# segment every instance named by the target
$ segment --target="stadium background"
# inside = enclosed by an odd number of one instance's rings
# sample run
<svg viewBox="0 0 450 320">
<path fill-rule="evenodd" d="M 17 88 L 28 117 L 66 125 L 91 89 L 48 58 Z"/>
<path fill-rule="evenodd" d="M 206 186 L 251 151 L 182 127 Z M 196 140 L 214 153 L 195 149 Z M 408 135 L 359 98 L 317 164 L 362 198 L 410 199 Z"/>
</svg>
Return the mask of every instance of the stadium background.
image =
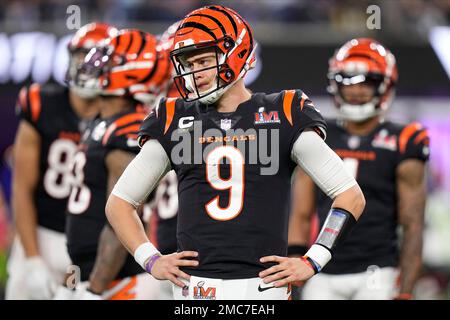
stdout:
<svg viewBox="0 0 450 320">
<path fill-rule="evenodd" d="M 63 82 L 67 59 L 66 44 L 77 22 L 81 25 L 93 21 L 109 22 L 120 28 L 136 27 L 157 35 L 194 8 L 209 4 L 224 4 L 237 10 L 252 26 L 259 45 L 259 63 L 248 82 L 253 91 L 277 92 L 283 89 L 300 88 L 307 92 L 324 115 L 333 116 L 334 110 L 326 91 L 328 60 L 339 45 L 353 37 L 373 37 L 387 46 L 396 56 L 400 74 L 396 99 L 389 113 L 391 119 L 405 122 L 417 120 L 428 126 L 431 139 L 431 159 L 429 168 L 424 251 L 424 273 L 417 287 L 417 299 L 450 299 L 450 77 L 450 0 L 369 0 L 251 0 L 229 1 L 173 0 L 98 0 L 94 1 L 50 0 L 3 0 L 0 8 L 0 258 L 0 298 L 6 277 L 5 264 L 10 240 L 13 233 L 9 208 L 11 152 L 17 121 L 14 111 L 15 100 L 20 87 L 31 82 Z M 370 29 L 374 18 L 380 18 L 378 28 Z"/>
</svg>

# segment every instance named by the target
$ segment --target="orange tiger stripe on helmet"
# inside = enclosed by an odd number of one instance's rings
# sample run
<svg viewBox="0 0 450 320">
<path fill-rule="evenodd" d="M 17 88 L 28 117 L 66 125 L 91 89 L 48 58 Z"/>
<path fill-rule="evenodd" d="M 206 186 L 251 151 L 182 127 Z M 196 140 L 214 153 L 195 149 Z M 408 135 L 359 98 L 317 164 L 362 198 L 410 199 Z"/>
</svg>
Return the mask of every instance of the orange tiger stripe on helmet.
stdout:
<svg viewBox="0 0 450 320">
<path fill-rule="evenodd" d="M 114 36 L 119 31 L 114 27 L 105 23 L 98 23 L 94 22 L 85 25 L 78 30 L 72 38 L 68 46 L 70 53 L 81 49 L 84 50 L 89 50 L 101 41 L 107 38 Z"/>
<path fill-rule="evenodd" d="M 103 93 L 109 95 L 132 97 L 143 103 L 148 103 L 148 100 L 155 100 L 158 95 L 165 95 L 172 75 L 169 57 L 167 50 L 161 50 L 158 46 L 157 38 L 148 33 L 135 29 L 123 29 L 115 36 L 111 38 L 105 43 L 109 64 L 103 71 L 98 80 L 102 88 Z"/>
<path fill-rule="evenodd" d="M 193 11 L 186 16 L 182 21 L 174 37 L 174 50 L 172 50 L 171 55 L 177 74 L 174 79 L 182 97 L 188 101 L 199 100 L 202 102 L 210 103 L 216 101 L 224 91 L 226 87 L 245 76 L 248 70 L 252 68 L 256 60 L 254 48 L 254 43 L 252 30 L 242 17 L 231 9 L 222 6 L 214 5 L 210 5 Z M 222 83 L 217 85 L 215 90 L 210 90 L 204 95 L 200 95 L 196 89 L 184 78 L 186 71 L 181 65 L 181 57 L 188 52 L 195 50 L 209 49 L 214 48 L 217 54 L 221 56 L 217 60 L 218 76 Z M 195 92 L 196 97 L 189 96 Z"/>
</svg>

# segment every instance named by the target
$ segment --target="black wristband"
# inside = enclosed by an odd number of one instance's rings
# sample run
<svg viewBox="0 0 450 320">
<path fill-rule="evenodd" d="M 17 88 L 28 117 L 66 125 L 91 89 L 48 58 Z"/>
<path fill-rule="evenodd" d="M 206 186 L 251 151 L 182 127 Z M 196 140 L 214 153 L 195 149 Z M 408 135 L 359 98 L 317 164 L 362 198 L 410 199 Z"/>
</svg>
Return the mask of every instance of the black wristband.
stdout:
<svg viewBox="0 0 450 320">
<path fill-rule="evenodd" d="M 356 220 L 352 213 L 344 209 L 340 208 L 331 208 L 327 218 L 317 238 L 316 243 L 322 245 L 333 253 L 334 249 L 338 244 L 343 242 L 353 228 L 356 223 Z"/>
<path fill-rule="evenodd" d="M 297 255 L 304 256 L 308 249 L 308 247 L 301 245 L 289 245 L 287 251 L 288 256 Z"/>
</svg>

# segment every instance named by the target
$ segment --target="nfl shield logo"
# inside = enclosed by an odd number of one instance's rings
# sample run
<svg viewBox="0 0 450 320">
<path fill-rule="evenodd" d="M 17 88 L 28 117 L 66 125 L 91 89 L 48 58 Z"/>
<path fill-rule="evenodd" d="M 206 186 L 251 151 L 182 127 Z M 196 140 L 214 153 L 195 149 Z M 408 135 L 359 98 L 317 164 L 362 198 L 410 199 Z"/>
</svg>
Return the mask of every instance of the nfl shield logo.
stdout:
<svg viewBox="0 0 450 320">
<path fill-rule="evenodd" d="M 226 131 L 230 129 L 231 127 L 231 119 L 221 119 L 221 121 L 220 125 L 221 129 Z"/>
<path fill-rule="evenodd" d="M 190 286 L 186 285 L 182 288 L 182 293 L 183 297 L 187 297 L 189 294 L 189 287 Z"/>
</svg>

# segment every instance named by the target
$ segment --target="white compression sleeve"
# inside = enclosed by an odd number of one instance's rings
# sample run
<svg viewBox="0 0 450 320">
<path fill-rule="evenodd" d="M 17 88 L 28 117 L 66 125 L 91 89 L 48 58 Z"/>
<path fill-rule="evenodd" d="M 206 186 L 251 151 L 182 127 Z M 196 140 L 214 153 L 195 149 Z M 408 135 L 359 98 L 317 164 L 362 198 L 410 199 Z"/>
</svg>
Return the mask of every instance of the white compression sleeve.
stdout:
<svg viewBox="0 0 450 320">
<path fill-rule="evenodd" d="M 114 187 L 111 193 L 135 206 L 137 207 L 146 200 L 147 197 L 161 179 L 170 169 L 170 162 L 164 149 L 158 141 L 153 139 L 147 141 L 143 146 L 139 154 L 132 160 L 124 171 Z"/>
<path fill-rule="evenodd" d="M 339 157 L 323 140 L 316 132 L 307 130 L 301 133 L 294 144 L 292 149 L 291 156 L 294 162 L 298 164 L 313 180 L 321 189 L 326 194 L 333 199 L 339 194 L 357 184 L 356 180 L 348 171 Z"/>
</svg>

